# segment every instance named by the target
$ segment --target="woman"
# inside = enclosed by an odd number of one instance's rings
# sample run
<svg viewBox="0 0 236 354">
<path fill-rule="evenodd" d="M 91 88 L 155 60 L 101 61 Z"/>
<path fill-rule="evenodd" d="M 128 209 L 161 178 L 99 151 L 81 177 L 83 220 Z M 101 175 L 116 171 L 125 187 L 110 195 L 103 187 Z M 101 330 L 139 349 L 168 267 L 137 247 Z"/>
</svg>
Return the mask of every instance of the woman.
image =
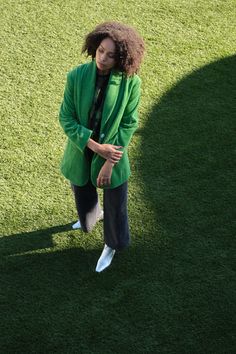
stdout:
<svg viewBox="0 0 236 354">
<path fill-rule="evenodd" d="M 61 167 L 62 174 L 72 183 L 79 220 L 72 228 L 77 228 L 81 227 L 83 231 L 90 232 L 98 220 L 104 219 L 104 237 L 105 245 L 96 267 L 96 271 L 100 272 L 109 266 L 116 251 L 121 250 L 128 246 L 130 241 L 127 208 L 127 181 L 130 174 L 130 170 L 127 149 L 132 136 L 137 127 L 137 111 L 140 95 L 140 79 L 136 73 L 140 66 L 144 51 L 144 44 L 142 39 L 132 27 L 116 22 L 107 22 L 97 26 L 92 32 L 87 35 L 82 51 L 93 57 L 91 61 L 80 66 L 69 72 L 59 116 L 60 123 L 68 139 Z M 104 216 L 99 203 L 96 187 L 104 188 Z"/>
</svg>

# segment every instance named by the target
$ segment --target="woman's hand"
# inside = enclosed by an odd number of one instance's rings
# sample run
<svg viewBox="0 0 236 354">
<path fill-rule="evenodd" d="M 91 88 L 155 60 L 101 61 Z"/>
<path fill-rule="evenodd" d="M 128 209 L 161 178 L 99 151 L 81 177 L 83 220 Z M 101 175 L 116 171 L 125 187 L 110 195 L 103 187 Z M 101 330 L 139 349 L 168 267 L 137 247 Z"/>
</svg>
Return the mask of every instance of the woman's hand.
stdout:
<svg viewBox="0 0 236 354">
<path fill-rule="evenodd" d="M 113 169 L 114 164 L 107 160 L 102 167 L 99 173 L 97 180 L 97 185 L 98 187 L 109 186 L 111 183 L 112 167 Z"/>
<path fill-rule="evenodd" d="M 118 162 L 121 158 L 123 153 L 124 152 L 117 150 L 123 148 L 122 146 L 118 146 L 110 144 L 100 144 L 91 139 L 89 139 L 87 146 L 93 151 L 105 159 L 110 161 L 110 162 L 114 164 Z"/>
<path fill-rule="evenodd" d="M 118 150 L 119 149 L 123 147 L 121 146 L 117 146 L 110 144 L 98 144 L 100 145 L 97 153 L 102 157 L 107 160 L 108 160 L 112 163 L 117 163 L 121 159 L 123 152 Z"/>
</svg>

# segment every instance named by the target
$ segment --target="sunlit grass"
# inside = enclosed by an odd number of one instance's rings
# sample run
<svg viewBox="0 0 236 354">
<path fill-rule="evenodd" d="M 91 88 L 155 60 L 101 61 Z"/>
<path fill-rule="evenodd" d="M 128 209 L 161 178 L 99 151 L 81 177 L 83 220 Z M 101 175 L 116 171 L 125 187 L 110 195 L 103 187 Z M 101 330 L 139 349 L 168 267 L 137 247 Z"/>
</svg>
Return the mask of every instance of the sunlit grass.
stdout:
<svg viewBox="0 0 236 354">
<path fill-rule="evenodd" d="M 233 129 L 235 118 L 233 99 L 235 95 L 235 56 L 234 1 L 174 1 L 89 1 L 7 1 L 0 5 L 2 35 L 0 60 L 2 83 L 0 107 L 2 136 L 1 145 L 1 175 L 0 179 L 1 199 L 1 304 L 0 347 L 2 353 L 154 353 L 209 354 L 234 353 L 234 318 L 235 270 L 233 262 L 233 228 L 231 222 L 234 201 L 233 168 Z M 69 185 L 60 174 L 59 166 L 65 143 L 65 137 L 58 123 L 58 112 L 64 88 L 66 73 L 73 67 L 87 60 L 80 52 L 85 34 L 98 23 L 109 19 L 117 20 L 136 26 L 146 42 L 146 55 L 140 74 L 142 81 L 142 98 L 140 108 L 140 126 L 129 147 L 133 174 L 129 183 L 129 208 L 132 243 L 130 249 L 116 256 L 110 269 L 98 276 L 94 271 L 103 244 L 101 223 L 90 236 L 70 229 L 70 225 L 77 218 Z"/>
</svg>

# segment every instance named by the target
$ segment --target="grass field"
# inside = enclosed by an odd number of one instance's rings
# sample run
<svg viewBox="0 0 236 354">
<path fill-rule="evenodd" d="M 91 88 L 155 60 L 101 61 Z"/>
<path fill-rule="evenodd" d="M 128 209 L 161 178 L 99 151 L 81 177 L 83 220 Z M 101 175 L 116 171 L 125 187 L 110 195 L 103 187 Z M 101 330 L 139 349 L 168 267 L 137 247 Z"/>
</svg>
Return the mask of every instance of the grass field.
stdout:
<svg viewBox="0 0 236 354">
<path fill-rule="evenodd" d="M 232 354 L 236 352 L 235 300 L 236 296 L 235 251 L 233 212 L 235 208 L 235 115 L 236 81 L 235 28 L 234 24 L 236 4 L 234 0 L 178 0 L 115 1 L 47 0 L 5 0 L 0 3 L 1 49 L 0 63 L 2 81 L 0 106 L 2 123 L 0 188 L 1 192 L 0 285 L 0 353 L 83 353 L 100 354 L 123 353 L 192 354 Z M 130 156 L 133 173 L 129 183 L 129 209 L 132 243 L 129 249 L 115 257 L 111 267 L 99 275 L 94 270 L 103 245 L 101 223 L 90 236 L 70 229 L 76 216 L 72 195 L 67 181 L 60 175 L 59 166 L 65 143 L 65 137 L 58 123 L 58 112 L 63 93 L 66 75 L 70 69 L 88 59 L 80 54 L 84 37 L 96 24 L 109 19 L 121 21 L 136 26 L 146 42 L 146 55 L 140 74 L 142 81 L 142 98 L 140 108 L 140 126 L 130 145 Z"/>
</svg>

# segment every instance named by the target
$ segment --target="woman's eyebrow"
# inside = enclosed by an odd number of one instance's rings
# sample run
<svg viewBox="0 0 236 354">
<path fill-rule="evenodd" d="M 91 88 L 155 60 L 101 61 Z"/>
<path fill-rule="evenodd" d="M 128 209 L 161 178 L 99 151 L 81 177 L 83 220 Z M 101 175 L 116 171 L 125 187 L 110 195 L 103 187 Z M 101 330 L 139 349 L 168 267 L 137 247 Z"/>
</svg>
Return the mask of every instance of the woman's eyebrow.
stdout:
<svg viewBox="0 0 236 354">
<path fill-rule="evenodd" d="M 111 51 L 107 53 L 114 54 L 116 53 L 112 51 Z M 100 45 L 104 51 L 105 50 L 106 50 L 101 44 Z"/>
</svg>

